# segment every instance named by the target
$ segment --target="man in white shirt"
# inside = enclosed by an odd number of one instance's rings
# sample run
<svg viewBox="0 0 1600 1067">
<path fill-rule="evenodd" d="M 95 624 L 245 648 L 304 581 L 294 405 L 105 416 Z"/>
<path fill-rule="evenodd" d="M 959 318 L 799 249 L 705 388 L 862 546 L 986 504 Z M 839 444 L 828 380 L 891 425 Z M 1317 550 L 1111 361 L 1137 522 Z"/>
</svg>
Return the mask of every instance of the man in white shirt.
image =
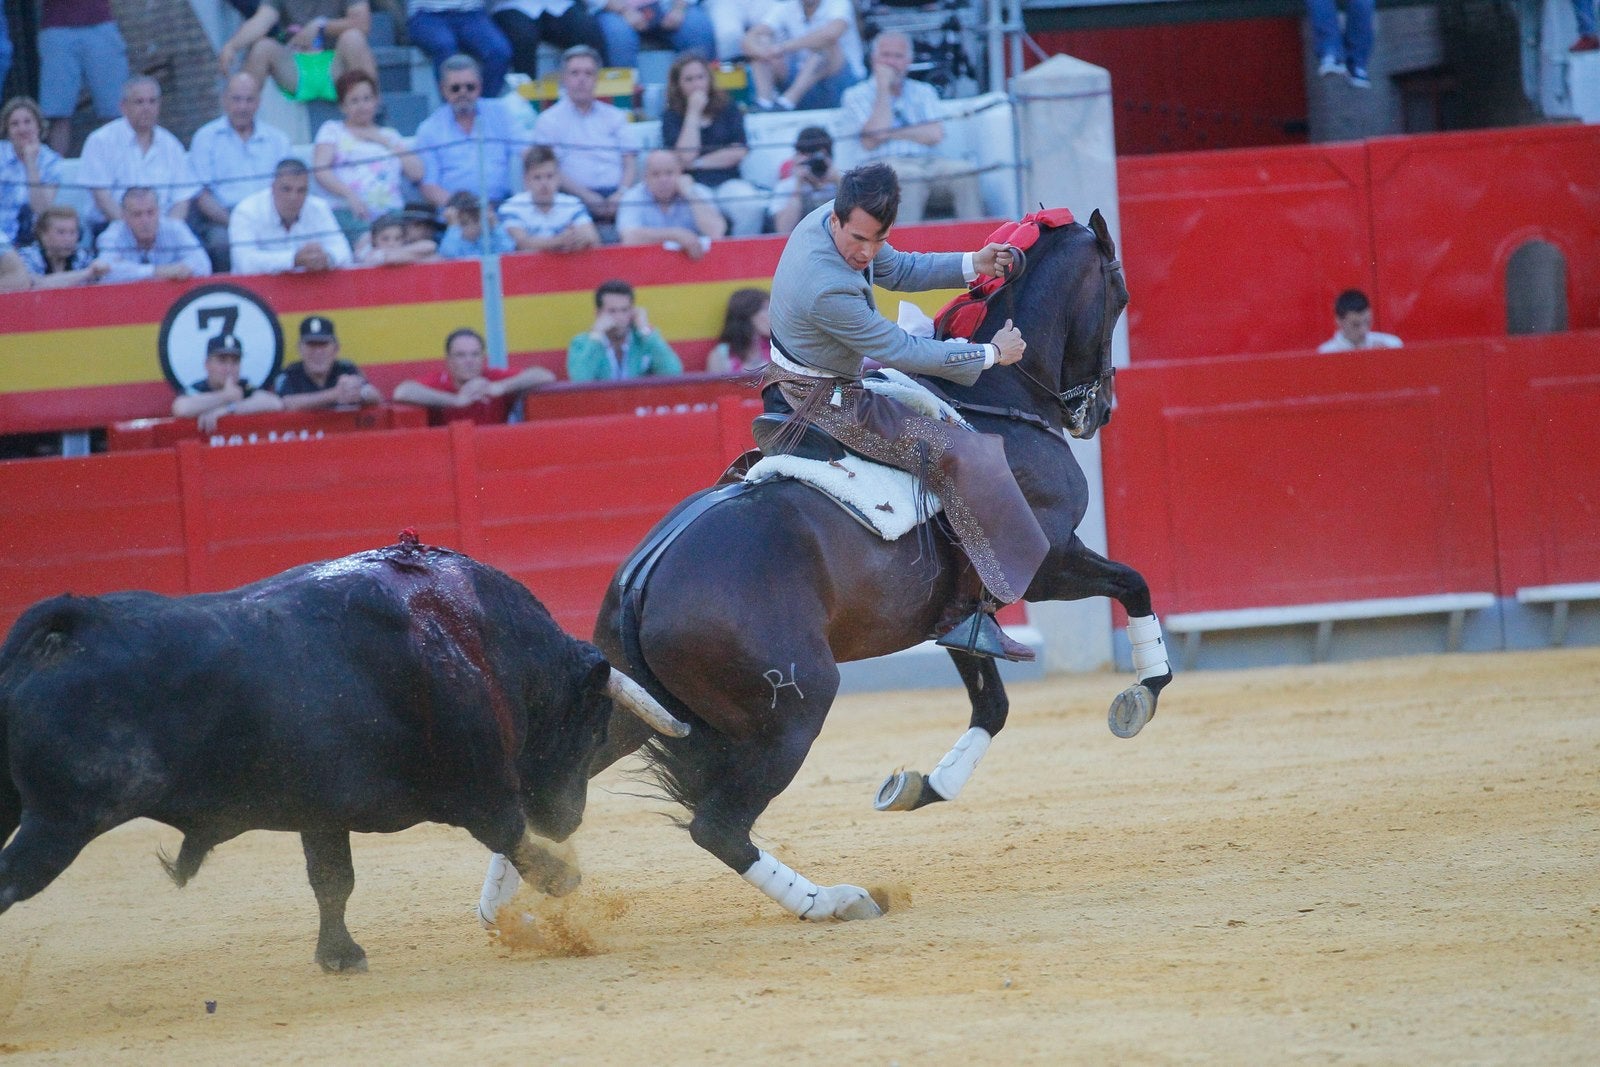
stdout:
<svg viewBox="0 0 1600 1067">
<path fill-rule="evenodd" d="M 854 9 L 848 0 L 779 0 L 745 36 L 744 50 L 749 60 L 758 110 L 801 110 L 837 107 L 844 88 L 866 76 Z"/>
<path fill-rule="evenodd" d="M 1401 339 L 1394 335 L 1372 331 L 1373 314 L 1369 300 L 1365 293 L 1355 288 L 1343 292 L 1336 298 L 1334 309 L 1338 330 L 1332 338 L 1319 346 L 1317 351 L 1323 354 L 1355 350 L 1380 348 L 1395 349 L 1403 347 Z"/>
<path fill-rule="evenodd" d="M 872 77 L 845 90 L 841 102 L 843 134 L 859 134 L 864 162 L 883 162 L 895 169 L 902 189 L 898 223 L 913 224 L 923 220 L 930 193 L 943 191 L 951 197 L 957 219 L 972 219 L 983 215 L 978 175 L 969 162 L 942 157 L 935 148 L 944 140 L 944 124 L 938 113 L 938 94 L 931 85 L 907 77 L 912 58 L 912 41 L 903 33 L 885 30 L 874 39 L 872 49 Z"/>
<path fill-rule="evenodd" d="M 109 268 L 104 281 L 121 282 L 151 279 L 179 280 L 212 274 L 211 263 L 199 241 L 183 222 L 161 215 L 155 190 L 136 185 L 125 192 L 121 200 L 121 218 L 107 226 L 96 242 L 98 258 Z"/>
<path fill-rule="evenodd" d="M 298 159 L 286 158 L 277 165 L 270 188 L 243 198 L 232 212 L 229 227 L 231 257 L 234 273 L 275 273 L 293 270 L 318 271 L 349 265 L 354 258 L 349 244 L 327 203 L 319 198 L 309 198 L 309 171 Z"/>
<path fill-rule="evenodd" d="M 246 195 L 266 189 L 275 165 L 292 153 L 288 136 L 282 131 L 257 119 L 262 86 L 252 74 L 242 71 L 229 78 L 220 96 L 224 114 L 200 127 L 192 137 L 189 155 L 191 167 L 201 188 L 194 202 L 190 223 L 219 271 L 228 271 L 228 224 L 232 210 Z"/>
<path fill-rule="evenodd" d="M 562 191 L 578 197 L 597 223 L 610 223 L 615 219 L 622 191 L 635 183 L 635 159 L 623 136 L 628 116 L 617 107 L 597 99 L 595 94 L 601 59 L 593 49 L 580 45 L 563 52 L 561 72 L 562 98 L 539 114 L 532 131 L 532 143 L 548 145 L 554 150 L 560 166 Z"/>
<path fill-rule="evenodd" d="M 91 133 L 84 143 L 78 175 L 79 182 L 91 190 L 93 199 L 86 212 L 86 222 L 93 228 L 120 217 L 121 194 L 133 185 L 155 189 L 164 215 L 179 220 L 186 219 L 191 201 L 198 191 L 183 144 L 171 133 L 158 125 L 161 99 L 160 85 L 153 77 L 141 76 L 129 79 L 124 86 L 121 99 L 122 117 L 110 122 Z"/>
</svg>

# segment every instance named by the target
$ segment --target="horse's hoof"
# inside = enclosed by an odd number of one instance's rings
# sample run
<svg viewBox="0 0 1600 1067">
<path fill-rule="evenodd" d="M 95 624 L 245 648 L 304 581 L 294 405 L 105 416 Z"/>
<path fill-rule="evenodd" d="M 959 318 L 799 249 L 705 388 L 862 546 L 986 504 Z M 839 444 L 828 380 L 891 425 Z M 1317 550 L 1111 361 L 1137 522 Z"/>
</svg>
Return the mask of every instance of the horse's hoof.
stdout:
<svg viewBox="0 0 1600 1067">
<path fill-rule="evenodd" d="M 875 809 L 881 811 L 910 811 L 917 807 L 924 788 L 924 776 L 919 772 L 902 770 L 887 777 L 879 789 L 874 802 Z"/>
<path fill-rule="evenodd" d="M 1155 694 L 1142 683 L 1125 690 L 1114 699 L 1108 714 L 1108 725 L 1112 733 L 1119 738 L 1132 738 L 1153 718 L 1156 702 Z"/>
<path fill-rule="evenodd" d="M 843 921 L 880 918 L 884 913 L 881 907 L 866 890 L 851 886 L 837 886 L 837 890 L 845 890 L 851 898 L 840 902 L 833 910 L 834 918 Z"/>
</svg>

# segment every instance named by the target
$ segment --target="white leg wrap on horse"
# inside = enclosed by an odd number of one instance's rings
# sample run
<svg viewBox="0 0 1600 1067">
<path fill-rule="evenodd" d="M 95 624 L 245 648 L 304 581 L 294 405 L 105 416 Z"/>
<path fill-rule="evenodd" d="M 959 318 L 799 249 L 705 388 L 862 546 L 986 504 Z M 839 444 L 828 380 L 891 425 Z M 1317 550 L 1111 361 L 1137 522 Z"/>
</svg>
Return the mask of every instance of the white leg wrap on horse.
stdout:
<svg viewBox="0 0 1600 1067">
<path fill-rule="evenodd" d="M 521 884 L 521 877 L 510 861 L 502 854 L 494 854 L 489 864 L 478 907 L 478 914 L 481 924 L 488 930 L 496 927 L 496 917 L 501 908 L 513 898 Z"/>
<path fill-rule="evenodd" d="M 969 728 L 928 776 L 927 782 L 945 801 L 954 800 L 963 788 L 992 741 L 991 735 L 980 727 Z"/>
<path fill-rule="evenodd" d="M 1130 617 L 1126 627 L 1131 646 L 1133 666 L 1140 681 L 1170 673 L 1170 667 L 1159 621 L 1155 615 L 1139 617 Z"/>
<path fill-rule="evenodd" d="M 832 916 L 812 915 L 817 903 L 819 888 L 812 882 L 766 852 L 761 850 L 755 863 L 741 876 L 791 913 L 800 918 L 819 918 Z"/>
</svg>

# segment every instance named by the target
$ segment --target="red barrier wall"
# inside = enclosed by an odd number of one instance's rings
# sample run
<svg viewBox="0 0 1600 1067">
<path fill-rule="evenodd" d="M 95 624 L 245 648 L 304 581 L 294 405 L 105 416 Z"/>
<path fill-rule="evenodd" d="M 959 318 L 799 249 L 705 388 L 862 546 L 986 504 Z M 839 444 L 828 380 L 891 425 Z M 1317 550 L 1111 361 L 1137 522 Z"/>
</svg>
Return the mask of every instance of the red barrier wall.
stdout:
<svg viewBox="0 0 1600 1067">
<path fill-rule="evenodd" d="M 1600 325 L 1600 204 L 1600 128 L 1573 124 L 1375 139 L 1360 143 L 1119 158 L 1118 169 L 1123 249 L 1130 292 L 1130 350 L 1133 363 L 1315 348 L 1333 334 L 1332 301 L 1344 288 L 1363 288 L 1375 303 L 1376 328 L 1400 335 L 1407 343 L 1506 334 L 1505 268 L 1512 251 L 1533 237 L 1559 247 L 1567 260 L 1570 325 L 1577 330 Z"/>
<path fill-rule="evenodd" d="M 1108 538 L 1111 554 L 1142 571 L 1167 613 L 1491 589 L 1496 587 L 1496 559 L 1481 343 L 1430 344 L 1395 353 L 1355 353 L 1337 356 L 1279 355 L 1160 364 L 1118 375 L 1119 410 L 1105 440 Z"/>
<path fill-rule="evenodd" d="M 1500 546 L 1501 594 L 1513 595 L 1517 587 L 1600 580 L 1600 332 L 1507 340 L 1488 345 L 1486 369 L 1489 395 L 1495 398 L 1489 423 L 1495 511 Z"/>
</svg>

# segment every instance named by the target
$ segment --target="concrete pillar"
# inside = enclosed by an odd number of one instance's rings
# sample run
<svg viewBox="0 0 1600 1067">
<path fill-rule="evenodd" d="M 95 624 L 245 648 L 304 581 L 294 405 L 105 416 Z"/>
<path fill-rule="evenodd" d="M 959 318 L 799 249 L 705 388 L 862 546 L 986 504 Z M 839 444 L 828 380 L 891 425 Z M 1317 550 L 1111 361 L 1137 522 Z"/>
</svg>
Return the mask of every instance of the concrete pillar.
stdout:
<svg viewBox="0 0 1600 1067">
<path fill-rule="evenodd" d="M 1120 213 L 1118 207 L 1110 76 L 1106 70 L 1069 56 L 1056 55 L 1011 80 L 1010 90 L 1017 103 L 1023 211 L 1065 205 L 1084 223 L 1098 207 L 1120 247 Z M 1112 649 L 1109 602 L 1102 597 L 1082 601 L 1029 604 L 1029 618 L 1044 638 L 1044 668 L 1050 672 L 1096 670 L 1111 665 Z M 1077 534 L 1091 548 L 1103 554 L 1107 548 L 1099 440 L 1070 442 L 1089 483 L 1089 508 Z M 1113 335 L 1113 361 L 1118 366 L 1128 365 L 1126 317 Z"/>
</svg>

